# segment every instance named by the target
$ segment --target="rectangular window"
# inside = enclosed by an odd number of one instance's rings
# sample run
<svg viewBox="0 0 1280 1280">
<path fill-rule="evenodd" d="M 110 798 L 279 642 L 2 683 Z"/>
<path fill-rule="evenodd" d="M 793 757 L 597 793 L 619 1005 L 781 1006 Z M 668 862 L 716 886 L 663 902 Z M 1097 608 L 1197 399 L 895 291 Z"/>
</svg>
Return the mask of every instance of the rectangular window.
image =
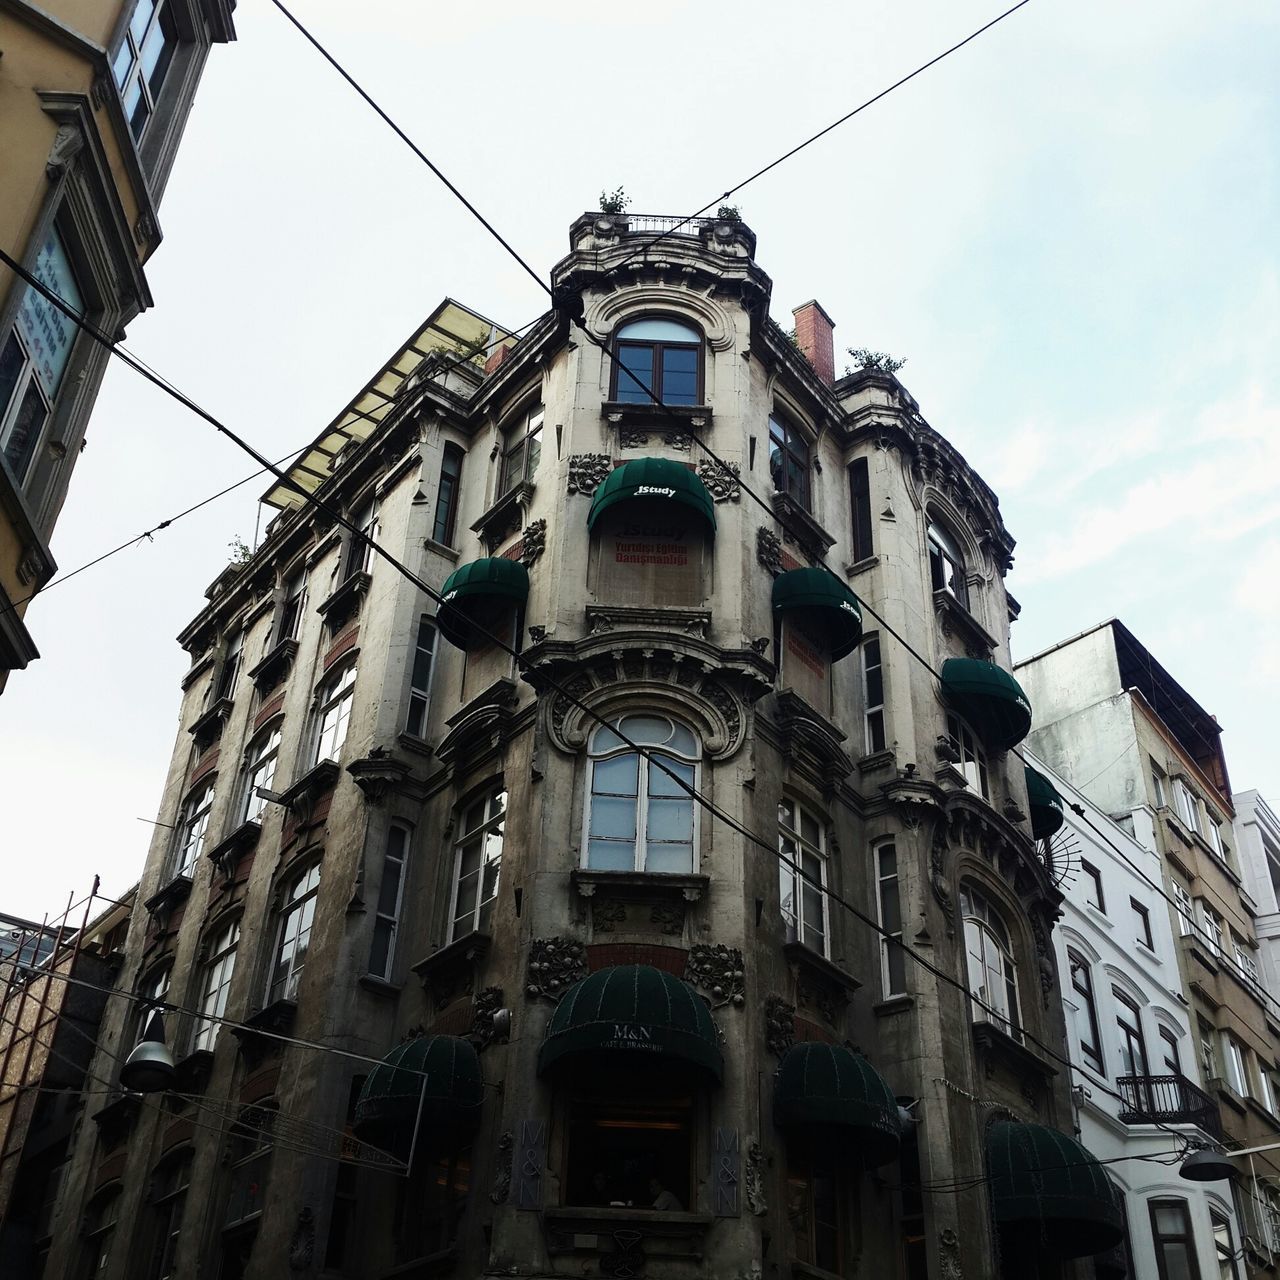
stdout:
<svg viewBox="0 0 1280 1280">
<path fill-rule="evenodd" d="M 1151 765 L 1151 774 L 1154 804 L 1158 808 L 1164 808 L 1168 802 L 1168 779 L 1164 771 L 1152 760 Z"/>
<path fill-rule="evenodd" d="M 971 788 L 975 790 L 985 799 L 990 800 L 989 776 L 987 759 L 979 738 L 961 718 L 950 712 L 947 716 L 948 739 L 953 755 L 953 762 Z"/>
<path fill-rule="evenodd" d="M 413 736 L 422 737 L 425 731 L 431 675 L 436 637 L 436 630 L 431 620 L 425 616 L 420 619 L 412 665 L 410 692 L 405 731 Z"/>
<path fill-rule="evenodd" d="M 1153 940 L 1148 909 L 1131 896 L 1130 903 L 1134 918 L 1135 939 L 1140 944 L 1148 949 L 1153 949 Z"/>
<path fill-rule="evenodd" d="M 825 852 L 825 830 L 816 816 L 792 800 L 784 798 L 779 805 L 779 850 L 788 861 L 779 860 L 781 912 L 788 942 L 799 942 L 826 957 L 828 944 L 827 903 L 826 893 L 827 859 Z"/>
<path fill-rule="evenodd" d="M 398 824 L 392 824 L 388 831 L 376 908 L 369 968 L 370 975 L 390 981 L 394 956 L 394 940 L 403 897 L 405 865 L 411 836 L 408 828 Z"/>
<path fill-rule="evenodd" d="M 1174 787 L 1176 807 L 1179 816 L 1187 827 L 1196 834 L 1203 834 L 1201 820 L 1201 809 L 1199 800 L 1180 778 L 1175 780 Z"/>
<path fill-rule="evenodd" d="M 112 69 L 134 140 L 141 140 L 149 121 L 154 114 L 158 98 L 178 42 L 176 27 L 166 0 L 138 0 L 125 35 L 113 59 Z"/>
<path fill-rule="evenodd" d="M 1259 1095 L 1258 1099 L 1272 1115 L 1276 1115 L 1275 1089 L 1272 1074 L 1272 1068 L 1259 1059 L 1258 1065 Z"/>
<path fill-rule="evenodd" d="M 1227 854 L 1222 838 L 1220 825 L 1210 814 L 1205 824 L 1208 840 L 1216 856 L 1224 861 L 1227 861 Z"/>
<path fill-rule="evenodd" d="M 1233 949 L 1237 966 L 1243 975 L 1255 985 L 1259 985 L 1259 972 L 1253 951 L 1240 937 L 1232 932 Z"/>
<path fill-rule="evenodd" d="M 1177 922 L 1180 936 L 1187 936 L 1194 931 L 1194 910 L 1193 901 L 1188 889 L 1175 879 L 1172 883 L 1172 894 L 1175 901 Z"/>
<path fill-rule="evenodd" d="M 1213 954 L 1220 957 L 1224 955 L 1224 919 L 1201 899 L 1200 905 L 1203 919 L 1203 933 L 1209 947 Z"/>
<path fill-rule="evenodd" d="M 1212 1026 L 1198 1018 L 1198 1050 L 1201 1070 L 1206 1084 L 1221 1075 L 1218 1064 Z"/>
<path fill-rule="evenodd" d="M 285 580 L 276 632 L 276 643 L 298 638 L 305 608 L 307 584 L 307 570 L 304 564 Z"/>
<path fill-rule="evenodd" d="M 460 819 L 461 835 L 455 846 L 455 866 L 450 941 L 475 931 L 488 933 L 497 896 L 503 848 L 503 838 L 507 793 L 499 786 L 468 806 Z"/>
<path fill-rule="evenodd" d="M 244 640 L 244 631 L 241 627 L 226 639 L 224 656 L 214 697 L 214 701 L 233 698 L 241 663 Z"/>
<path fill-rule="evenodd" d="M 881 936 L 882 970 L 882 987 L 885 997 L 906 993 L 905 954 L 902 948 L 902 926 L 899 881 L 895 845 L 887 842 L 876 849 L 878 888 L 879 923 L 889 936 Z"/>
<path fill-rule="evenodd" d="M 1223 1033 L 1222 1038 L 1223 1058 L 1226 1069 L 1226 1079 L 1231 1088 L 1242 1097 L 1249 1096 L 1250 1092 L 1246 1055 L 1247 1051 L 1230 1033 Z"/>
<path fill-rule="evenodd" d="M 245 800 L 242 821 L 261 821 L 268 801 L 257 793 L 259 788 L 270 791 L 273 787 L 281 740 L 281 729 L 277 727 L 250 745 L 246 763 Z"/>
<path fill-rule="evenodd" d="M 809 468 L 810 464 L 809 446 L 802 433 L 786 418 L 776 413 L 769 418 L 769 469 L 774 490 L 791 498 L 807 511 L 810 507 Z"/>
<path fill-rule="evenodd" d="M 1187 1201 L 1180 1199 L 1156 1200 L 1148 1201 L 1159 1280 L 1200 1280 L 1195 1244 Z"/>
<path fill-rule="evenodd" d="M 155 1232 L 150 1265 L 147 1271 L 148 1280 L 176 1280 L 178 1273 L 175 1262 L 182 1223 L 184 1206 L 190 1178 L 191 1156 L 188 1152 L 169 1159 L 151 1179 L 151 1199 Z"/>
<path fill-rule="evenodd" d="M 225 1015 L 241 925 L 238 920 L 223 928 L 210 945 L 210 957 L 207 963 L 200 1007 L 201 1018 L 196 1027 L 193 1046 L 195 1050 L 212 1051 L 221 1025 L 220 1019 Z"/>
<path fill-rule="evenodd" d="M 870 498 L 868 461 L 865 457 L 854 460 L 849 467 L 852 521 L 852 556 L 854 564 L 873 556 L 871 499 Z"/>
<path fill-rule="evenodd" d="M 316 749 L 313 763 L 329 760 L 337 761 L 344 743 L 350 717 L 356 669 L 353 664 L 321 686 L 317 711 L 318 731 Z"/>
<path fill-rule="evenodd" d="M 377 541 L 379 529 L 379 503 L 376 496 L 372 496 L 352 512 L 351 521 L 356 531 L 350 535 L 346 570 L 344 580 L 357 574 L 370 572 L 375 553 L 373 548 Z"/>
<path fill-rule="evenodd" d="M 1081 866 L 1083 877 L 1083 884 L 1086 902 L 1100 910 L 1105 911 L 1105 901 L 1103 890 L 1101 874 L 1097 867 L 1082 859 Z"/>
<path fill-rule="evenodd" d="M 1176 1036 L 1168 1027 L 1160 1026 L 1158 1032 L 1161 1041 L 1162 1057 L 1162 1064 L 1165 1074 L 1181 1075 L 1180 1053 Z"/>
<path fill-rule="evenodd" d="M 497 496 L 501 497 L 520 484 L 532 482 L 540 460 L 541 446 L 541 433 L 544 416 L 543 406 L 539 403 L 523 416 L 515 428 L 508 431 L 504 437 L 500 482 Z"/>
<path fill-rule="evenodd" d="M 788 1154 L 786 1215 L 795 1232 L 795 1255 L 798 1261 L 836 1275 L 843 1275 L 844 1243 L 847 1193 L 834 1156 L 828 1151 L 803 1158 L 798 1154 Z"/>
<path fill-rule="evenodd" d="M 1117 1010 L 1116 1018 L 1120 1041 L 1120 1066 L 1122 1075 L 1137 1076 L 1149 1076 L 1147 1053 L 1139 1009 L 1131 999 L 1117 988 L 1112 988 Z"/>
<path fill-rule="evenodd" d="M 1237 1280 L 1238 1274 L 1235 1261 L 1235 1253 L 1229 1219 L 1211 1208 L 1211 1220 L 1213 1232 L 1215 1255 L 1219 1280 Z"/>
<path fill-rule="evenodd" d="M 862 651 L 865 739 L 866 754 L 871 754 L 884 750 L 886 745 L 884 706 L 884 688 L 880 641 L 875 633 L 863 639 Z"/>
<path fill-rule="evenodd" d="M 1083 1014 L 1079 1028 L 1079 1037 L 1082 1056 L 1086 1064 L 1092 1067 L 1100 1073 L 1105 1074 L 1091 970 L 1084 958 L 1073 951 L 1069 951 L 1068 955 L 1071 983 L 1074 990 L 1079 997 Z"/>
<path fill-rule="evenodd" d="M 191 796 L 186 803 L 179 821 L 172 871 L 173 876 L 192 876 L 198 859 L 203 851 L 214 798 L 214 785 L 210 782 Z"/>
<path fill-rule="evenodd" d="M 451 547 L 454 535 L 458 502 L 463 450 L 455 443 L 447 443 L 443 450 L 432 536 L 434 542 Z"/>
<path fill-rule="evenodd" d="M 313 927 L 320 877 L 320 867 L 318 863 L 291 883 L 284 899 L 281 913 L 276 960 L 272 970 L 267 999 L 269 1004 L 282 999 L 295 1000 L 309 948 L 310 935 Z"/>
</svg>

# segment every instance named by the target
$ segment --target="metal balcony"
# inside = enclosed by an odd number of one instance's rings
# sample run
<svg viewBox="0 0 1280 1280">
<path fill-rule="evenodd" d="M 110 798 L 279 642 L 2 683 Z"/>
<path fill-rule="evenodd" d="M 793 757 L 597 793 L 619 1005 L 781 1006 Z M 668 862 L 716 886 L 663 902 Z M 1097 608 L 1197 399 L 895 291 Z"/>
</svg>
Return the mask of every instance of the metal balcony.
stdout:
<svg viewBox="0 0 1280 1280">
<path fill-rule="evenodd" d="M 1211 1136 L 1219 1139 L 1222 1134 L 1218 1106 L 1212 1098 L 1184 1076 L 1176 1074 L 1163 1075 L 1121 1076 L 1116 1081 L 1118 1090 L 1126 1101 L 1120 1117 L 1125 1123 L 1171 1123 L 1195 1125 Z"/>
</svg>

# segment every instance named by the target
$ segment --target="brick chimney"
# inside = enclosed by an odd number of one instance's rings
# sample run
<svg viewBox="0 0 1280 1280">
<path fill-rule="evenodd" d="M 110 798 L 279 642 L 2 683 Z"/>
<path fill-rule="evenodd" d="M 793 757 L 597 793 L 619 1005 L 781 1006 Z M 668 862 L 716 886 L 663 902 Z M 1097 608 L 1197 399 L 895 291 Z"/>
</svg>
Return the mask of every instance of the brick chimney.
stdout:
<svg viewBox="0 0 1280 1280">
<path fill-rule="evenodd" d="M 830 387 L 834 382 L 834 357 L 833 338 L 834 322 L 814 299 L 793 310 L 797 344 L 823 383 Z"/>
<path fill-rule="evenodd" d="M 512 346 L 504 345 L 498 346 L 488 355 L 484 367 L 484 373 L 486 377 L 494 373 L 505 361 L 511 353 L 513 344 Z"/>
</svg>

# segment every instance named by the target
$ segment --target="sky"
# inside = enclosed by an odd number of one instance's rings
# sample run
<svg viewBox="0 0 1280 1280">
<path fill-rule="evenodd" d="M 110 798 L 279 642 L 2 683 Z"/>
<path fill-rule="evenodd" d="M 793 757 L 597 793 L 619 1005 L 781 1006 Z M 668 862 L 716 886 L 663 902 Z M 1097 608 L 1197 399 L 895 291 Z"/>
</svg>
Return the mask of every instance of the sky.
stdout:
<svg viewBox="0 0 1280 1280">
<path fill-rule="evenodd" d="M 927 418 L 995 489 L 1018 550 L 1008 586 L 1023 608 L 1012 634 L 1016 659 L 1117 615 L 1222 725 L 1233 786 L 1280 798 L 1280 643 L 1280 94 L 1280 9 L 1264 0 L 1212 6 L 1186 0 L 1037 0 L 735 196 L 774 284 L 772 315 L 789 328 L 791 309 L 815 296 L 836 321 L 837 368 L 847 347 L 880 348 L 909 361 L 899 374 Z M 543 276 L 568 249 L 569 222 L 621 184 L 637 213 L 688 214 L 997 15 L 1000 0 L 869 0 L 718 5 L 652 0 L 641 11 L 554 1 L 439 7 L 397 0 L 314 0 L 298 15 Z M 156 305 L 129 328 L 128 348 L 275 459 L 315 437 L 446 294 L 513 329 L 545 310 L 545 295 L 265 0 L 240 0 L 237 43 L 213 49 L 159 215 L 164 238 L 147 269 Z M 108 895 L 125 890 L 140 874 L 176 733 L 184 654 L 175 641 L 239 539 L 255 541 L 261 478 L 39 597 L 26 616 L 43 657 L 11 678 L 0 702 L 0 910 L 39 919 L 87 893 L 96 873 Z M 52 547 L 63 573 L 254 471 L 253 464 L 198 419 L 113 361 Z"/>
</svg>

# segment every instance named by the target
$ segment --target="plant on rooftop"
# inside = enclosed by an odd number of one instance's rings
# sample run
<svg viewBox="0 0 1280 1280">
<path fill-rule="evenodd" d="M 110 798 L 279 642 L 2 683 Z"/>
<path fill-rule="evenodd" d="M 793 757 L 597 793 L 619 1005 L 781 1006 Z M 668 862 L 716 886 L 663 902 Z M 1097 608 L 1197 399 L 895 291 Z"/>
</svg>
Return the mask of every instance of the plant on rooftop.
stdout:
<svg viewBox="0 0 1280 1280">
<path fill-rule="evenodd" d="M 742 221 L 740 212 L 737 206 L 725 204 L 720 206 L 717 211 L 717 218 L 722 221 L 733 222 L 738 222 Z"/>
<path fill-rule="evenodd" d="M 627 196 L 623 187 L 619 186 L 614 192 L 608 193 L 602 190 L 599 199 L 599 210 L 608 214 L 624 214 L 631 203 L 631 199 Z"/>
<path fill-rule="evenodd" d="M 848 348 L 848 353 L 856 363 L 856 367 L 860 370 L 875 369 L 888 374 L 896 374 L 907 362 L 907 358 L 898 358 L 886 353 L 863 348 Z M 854 370 L 846 365 L 845 376 L 850 375 Z"/>
<path fill-rule="evenodd" d="M 231 541 L 227 544 L 231 551 L 230 563 L 237 566 L 245 564 L 250 560 L 252 552 L 249 546 L 238 536 L 234 536 Z"/>
</svg>

